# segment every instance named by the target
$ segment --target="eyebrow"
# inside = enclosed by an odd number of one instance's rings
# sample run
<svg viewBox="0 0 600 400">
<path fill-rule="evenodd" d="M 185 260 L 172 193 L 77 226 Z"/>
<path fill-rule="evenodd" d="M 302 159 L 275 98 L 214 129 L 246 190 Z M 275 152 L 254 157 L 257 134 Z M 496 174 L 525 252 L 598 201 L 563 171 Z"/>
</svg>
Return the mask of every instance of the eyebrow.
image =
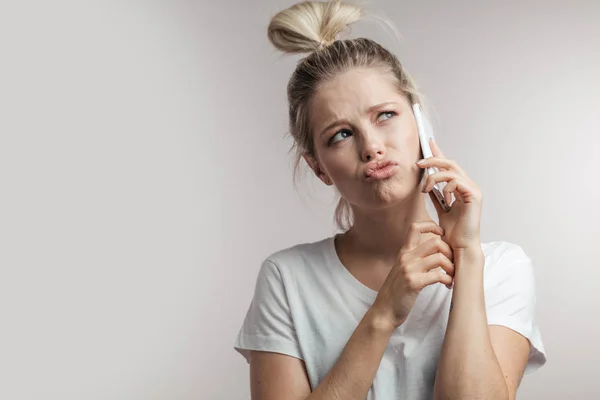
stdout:
<svg viewBox="0 0 600 400">
<path fill-rule="evenodd" d="M 335 121 L 331 123 L 325 128 L 322 130 L 320 136 L 324 135 L 327 131 L 334 127 L 338 125 L 346 124 L 350 125 L 350 123 L 345 119 L 341 119 Z M 369 107 L 365 112 L 370 113 L 376 109 L 386 106 L 394 104 L 394 105 L 398 105 L 399 103 L 391 101 L 387 102 L 385 102 Z"/>
</svg>

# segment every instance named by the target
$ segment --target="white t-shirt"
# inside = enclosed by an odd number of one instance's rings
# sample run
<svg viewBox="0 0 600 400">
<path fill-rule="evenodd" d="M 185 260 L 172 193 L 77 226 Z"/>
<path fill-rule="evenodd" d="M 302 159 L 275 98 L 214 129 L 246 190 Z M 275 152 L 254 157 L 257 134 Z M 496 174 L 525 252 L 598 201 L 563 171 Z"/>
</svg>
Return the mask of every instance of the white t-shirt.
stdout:
<svg viewBox="0 0 600 400">
<path fill-rule="evenodd" d="M 316 388 L 332 368 L 361 319 L 375 300 L 377 293 L 360 282 L 344 267 L 337 255 L 333 236 L 316 242 L 300 244 L 274 253 L 264 261 L 258 275 L 253 299 L 234 346 L 248 360 L 248 349 L 281 353 L 304 360 L 312 389 Z M 366 399 L 432 399 L 435 375 L 447 325 L 452 291 L 439 283 L 425 287 L 420 293 L 407 319 L 392 335 Z M 518 245 L 499 241 L 480 244 L 485 255 L 484 288 L 488 325 L 504 325 L 525 336 L 531 344 L 526 374 L 540 368 L 546 361 L 545 352 L 535 317 L 535 282 L 532 262 Z"/>
</svg>

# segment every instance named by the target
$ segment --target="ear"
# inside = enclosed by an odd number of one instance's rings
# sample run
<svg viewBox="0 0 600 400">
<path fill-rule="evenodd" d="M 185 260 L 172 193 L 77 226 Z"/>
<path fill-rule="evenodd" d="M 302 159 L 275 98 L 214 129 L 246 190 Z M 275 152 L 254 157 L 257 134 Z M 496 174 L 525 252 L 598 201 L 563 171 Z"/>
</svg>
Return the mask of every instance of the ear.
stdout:
<svg viewBox="0 0 600 400">
<path fill-rule="evenodd" d="M 318 161 L 312 156 L 304 152 L 303 157 L 304 159 L 313 171 L 317 177 L 327 185 L 330 186 L 334 184 L 331 180 L 327 175 L 320 167 Z"/>
</svg>

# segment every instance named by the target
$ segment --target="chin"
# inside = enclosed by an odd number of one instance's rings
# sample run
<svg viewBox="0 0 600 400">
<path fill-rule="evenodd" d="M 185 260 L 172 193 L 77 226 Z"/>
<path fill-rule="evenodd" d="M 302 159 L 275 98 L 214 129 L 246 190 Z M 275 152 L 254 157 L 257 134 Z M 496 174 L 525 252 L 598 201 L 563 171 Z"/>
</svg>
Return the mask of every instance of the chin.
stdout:
<svg viewBox="0 0 600 400">
<path fill-rule="evenodd" d="M 361 196 L 361 199 L 355 202 L 368 208 L 378 208 L 392 206 L 404 201 L 409 198 L 414 197 L 415 193 L 418 193 L 418 186 L 416 182 L 409 182 L 393 178 L 370 183 L 366 189 L 362 188 L 363 192 Z"/>
</svg>

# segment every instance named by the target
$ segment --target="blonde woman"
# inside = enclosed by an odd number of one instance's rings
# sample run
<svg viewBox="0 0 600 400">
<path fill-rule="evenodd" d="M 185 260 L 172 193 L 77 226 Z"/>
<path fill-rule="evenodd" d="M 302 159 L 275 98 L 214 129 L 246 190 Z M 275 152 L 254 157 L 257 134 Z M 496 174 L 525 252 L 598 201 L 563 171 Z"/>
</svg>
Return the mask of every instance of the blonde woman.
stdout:
<svg viewBox="0 0 600 400">
<path fill-rule="evenodd" d="M 455 160 L 446 159 L 436 143 L 430 142 L 434 156 L 423 161 L 412 104 L 421 100 L 413 81 L 395 56 L 372 40 L 363 38 L 340 40 L 336 36 L 365 14 L 355 5 L 334 1 L 299 3 L 278 13 L 269 24 L 268 38 L 277 49 L 290 53 L 309 53 L 300 61 L 288 84 L 290 129 L 300 161 L 304 159 L 318 178 L 341 194 L 335 217 L 343 233 L 311 243 L 304 243 L 276 252 L 265 259 L 258 276 L 253 299 L 234 346 L 250 363 L 251 391 L 253 400 L 456 399 L 514 399 L 523 374 L 540 368 L 546 361 L 540 333 L 535 321 L 535 286 L 532 262 L 518 245 L 502 242 L 480 242 L 481 191 Z M 445 213 L 435 202 L 440 225 L 430 218 L 424 203 L 435 182 L 446 182 L 445 195 L 455 197 L 451 210 Z M 439 167 L 439 172 L 425 178 L 424 167 Z"/>
</svg>

